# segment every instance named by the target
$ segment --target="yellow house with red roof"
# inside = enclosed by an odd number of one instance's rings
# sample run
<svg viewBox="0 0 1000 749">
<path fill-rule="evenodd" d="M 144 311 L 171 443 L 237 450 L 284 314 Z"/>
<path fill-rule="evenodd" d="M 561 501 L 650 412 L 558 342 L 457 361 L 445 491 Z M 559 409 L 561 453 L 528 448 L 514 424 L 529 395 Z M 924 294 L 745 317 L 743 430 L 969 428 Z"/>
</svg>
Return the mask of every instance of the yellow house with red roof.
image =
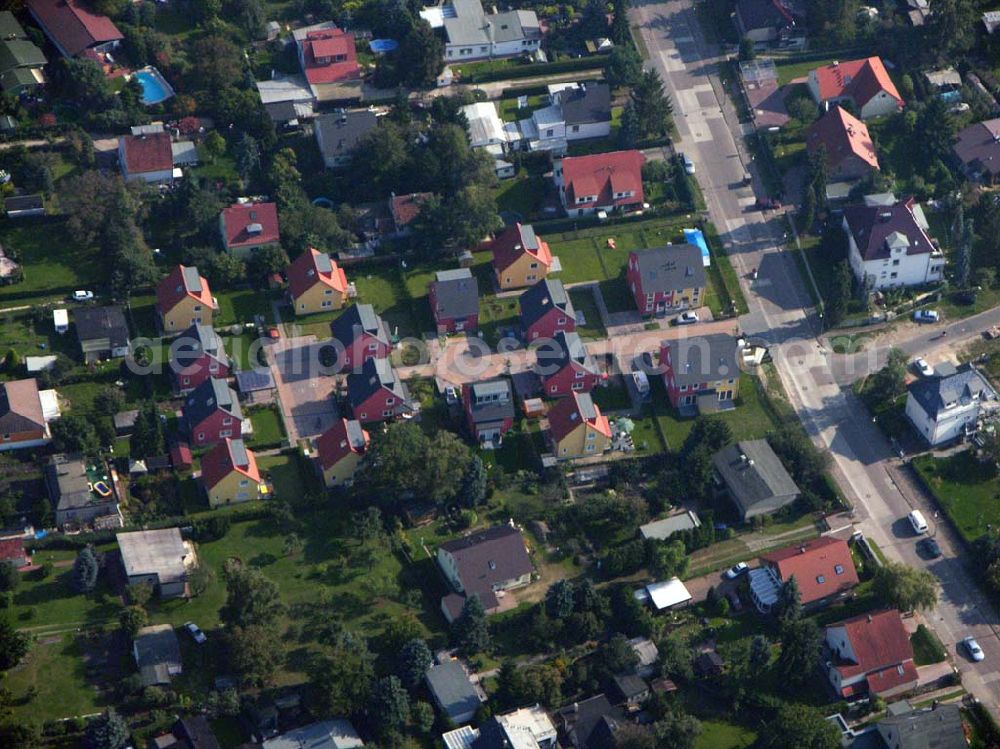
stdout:
<svg viewBox="0 0 1000 749">
<path fill-rule="evenodd" d="M 286 270 L 295 315 L 307 315 L 325 311 L 341 309 L 348 299 L 348 284 L 345 272 L 328 254 L 310 247 L 292 262 Z"/>
<path fill-rule="evenodd" d="M 499 287 L 503 290 L 521 288 L 531 286 L 547 276 L 553 265 L 553 258 L 548 244 L 536 235 L 531 225 L 518 223 L 507 228 L 488 244 L 488 248 L 492 250 L 494 267 Z"/>
<path fill-rule="evenodd" d="M 196 324 L 212 325 L 215 311 L 219 308 L 212 294 L 207 280 L 201 276 L 196 267 L 177 265 L 171 271 L 156 287 L 156 308 L 163 332 L 168 335 L 179 333 Z"/>
<path fill-rule="evenodd" d="M 363 429 L 358 421 L 341 418 L 317 439 L 317 462 L 327 488 L 351 485 L 363 457 L 370 442 L 369 433 Z"/>
<path fill-rule="evenodd" d="M 556 457 L 560 460 L 599 455 L 610 447 L 612 433 L 608 418 L 602 414 L 599 407 L 593 401 L 589 393 L 573 392 L 570 397 L 560 399 L 548 412 L 549 428 L 549 438 Z"/>
<path fill-rule="evenodd" d="M 266 493 L 266 485 L 261 478 L 255 454 L 245 445 L 242 439 L 225 438 L 214 446 L 201 460 L 202 484 L 208 496 L 210 506 L 215 507 L 220 505 L 253 500 L 262 498 Z"/>
</svg>

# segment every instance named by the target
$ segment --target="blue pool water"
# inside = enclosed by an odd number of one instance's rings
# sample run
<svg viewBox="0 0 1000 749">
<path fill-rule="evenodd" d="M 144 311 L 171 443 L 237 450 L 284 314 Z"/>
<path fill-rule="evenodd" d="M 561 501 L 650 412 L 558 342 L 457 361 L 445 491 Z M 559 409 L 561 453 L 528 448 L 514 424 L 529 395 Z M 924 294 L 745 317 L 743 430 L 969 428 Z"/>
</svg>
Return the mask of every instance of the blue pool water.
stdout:
<svg viewBox="0 0 1000 749">
<path fill-rule="evenodd" d="M 144 104 L 150 105 L 159 103 L 173 96 L 173 92 L 158 73 L 150 70 L 141 70 L 134 73 L 135 77 L 139 82 L 142 88 L 142 100 Z"/>
</svg>

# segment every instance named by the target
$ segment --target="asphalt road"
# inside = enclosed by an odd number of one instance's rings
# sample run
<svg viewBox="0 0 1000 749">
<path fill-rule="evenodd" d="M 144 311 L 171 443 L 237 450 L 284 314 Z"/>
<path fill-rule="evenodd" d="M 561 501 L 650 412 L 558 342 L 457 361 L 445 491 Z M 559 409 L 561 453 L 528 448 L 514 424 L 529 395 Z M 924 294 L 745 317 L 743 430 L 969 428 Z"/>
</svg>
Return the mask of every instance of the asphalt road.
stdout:
<svg viewBox="0 0 1000 749">
<path fill-rule="evenodd" d="M 785 226 L 782 219 L 753 211 L 754 193 L 740 183 L 748 170 L 760 185 L 754 165 L 739 145 L 741 128 L 716 76 L 719 51 L 702 36 L 691 0 L 641 1 L 629 12 L 648 51 L 647 65 L 658 69 L 673 100 L 679 138 L 678 149 L 692 157 L 711 219 L 721 234 L 748 298 L 750 313 L 740 320 L 744 333 L 768 341 L 780 377 L 792 403 L 813 439 L 832 454 L 834 477 L 856 509 L 855 526 L 878 543 L 888 557 L 932 571 L 941 581 L 940 603 L 927 615 L 962 672 L 965 686 L 985 703 L 995 716 L 1000 716 L 1000 645 L 997 614 L 981 595 L 958 556 L 960 546 L 947 528 L 938 526 L 919 494 L 862 405 L 841 384 L 857 377 L 846 370 L 860 365 L 850 357 L 834 357 L 816 336 L 821 327 L 793 258 L 782 250 Z M 945 554 L 940 560 L 922 559 L 904 517 L 914 507 L 923 507 Z M 923 353 L 943 343 L 939 330 L 926 329 L 898 345 L 910 353 Z M 974 665 L 955 645 L 967 633 L 976 636 L 987 655 L 985 661 Z M 1000 309 L 953 325 L 956 333 L 965 326 L 967 335 L 1000 320 Z M 759 269 L 758 281 L 751 283 L 747 275 L 754 266 Z"/>
</svg>

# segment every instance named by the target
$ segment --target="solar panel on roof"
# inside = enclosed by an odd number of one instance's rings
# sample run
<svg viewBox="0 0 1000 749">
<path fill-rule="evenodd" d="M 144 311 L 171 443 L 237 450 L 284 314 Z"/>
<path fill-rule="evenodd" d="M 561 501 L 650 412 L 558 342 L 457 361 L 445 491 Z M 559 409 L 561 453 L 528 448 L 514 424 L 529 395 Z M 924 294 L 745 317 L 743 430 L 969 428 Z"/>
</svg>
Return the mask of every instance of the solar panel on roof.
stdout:
<svg viewBox="0 0 1000 749">
<path fill-rule="evenodd" d="M 320 273 L 332 273 L 332 265 L 330 257 L 327 253 L 320 253 L 314 256 L 316 267 Z"/>
<path fill-rule="evenodd" d="M 182 271 L 184 286 L 187 292 L 196 294 L 201 292 L 201 277 L 196 267 L 184 267 Z"/>
</svg>

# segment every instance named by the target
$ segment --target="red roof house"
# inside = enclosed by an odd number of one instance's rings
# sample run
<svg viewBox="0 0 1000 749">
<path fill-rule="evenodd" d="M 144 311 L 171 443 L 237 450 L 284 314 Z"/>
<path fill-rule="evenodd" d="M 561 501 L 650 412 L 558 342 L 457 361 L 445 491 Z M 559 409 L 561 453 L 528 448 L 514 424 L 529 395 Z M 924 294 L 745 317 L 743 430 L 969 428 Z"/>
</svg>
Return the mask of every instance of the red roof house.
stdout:
<svg viewBox="0 0 1000 749">
<path fill-rule="evenodd" d="M 545 341 L 537 350 L 536 372 L 541 379 L 544 396 L 552 398 L 559 398 L 568 396 L 575 392 L 589 392 L 601 381 L 602 376 L 594 359 L 587 350 L 577 333 L 558 331 L 552 338 Z"/>
<path fill-rule="evenodd" d="M 139 135 L 126 135 L 119 138 L 119 161 L 123 176 L 126 181 L 141 180 L 148 182 L 170 182 L 173 177 L 173 154 L 170 135 L 164 131 Z"/>
<path fill-rule="evenodd" d="M 225 249 L 238 256 L 245 257 L 251 250 L 280 242 L 280 235 L 276 202 L 246 203 L 235 203 L 224 210 L 220 216 L 220 231 Z"/>
<path fill-rule="evenodd" d="M 870 694 L 888 697 L 905 692 L 916 686 L 917 674 L 911 643 L 898 610 L 891 609 L 861 615 L 827 626 L 825 634 L 825 646 L 829 653 L 828 679 L 838 695 L 847 698 Z"/>
<path fill-rule="evenodd" d="M 261 477 L 255 454 L 246 447 L 242 439 L 225 438 L 208 451 L 201 459 L 201 480 L 211 506 L 260 498 Z"/>
<path fill-rule="evenodd" d="M 397 196 L 393 195 L 389 201 L 389 209 L 393 224 L 393 229 L 396 234 L 403 234 L 407 232 L 409 225 L 419 214 L 421 209 L 428 199 L 432 197 L 432 193 L 423 192 Z"/>
<path fill-rule="evenodd" d="M 628 150 L 574 157 L 566 157 L 556 161 L 554 165 L 554 179 L 566 214 L 572 216 L 590 215 L 599 210 L 609 211 L 618 210 L 625 211 L 639 209 L 644 201 L 641 171 L 646 159 L 639 150 Z"/>
<path fill-rule="evenodd" d="M 123 35 L 109 17 L 92 12 L 82 0 L 28 0 L 27 7 L 32 16 L 59 51 L 66 57 L 74 57 L 89 49 L 112 47 L 123 39 Z"/>
<path fill-rule="evenodd" d="M 303 30 L 295 34 L 297 40 L 300 66 L 314 94 L 322 101 L 360 97 L 361 72 L 358 64 L 353 35 L 335 27 L 330 28 Z"/>
<path fill-rule="evenodd" d="M 891 114 L 902 109 L 904 102 L 879 57 L 870 57 L 865 59 L 831 63 L 812 70 L 809 74 L 807 84 L 813 98 L 821 107 L 833 105 L 845 100 L 851 102 L 862 119 Z"/>
<path fill-rule="evenodd" d="M 8 562 L 19 568 L 30 565 L 31 561 L 30 557 L 25 551 L 22 538 L 0 539 L 0 563 Z"/>
<path fill-rule="evenodd" d="M 370 435 L 361 425 L 359 421 L 340 418 L 316 440 L 317 464 L 327 487 L 351 485 L 359 465 L 370 443 Z"/>
<path fill-rule="evenodd" d="M 816 539 L 793 545 L 764 554 L 760 558 L 763 567 L 770 570 L 777 581 L 783 584 L 794 577 L 799 588 L 803 607 L 813 607 L 829 603 L 843 595 L 858 585 L 859 580 L 848 545 L 845 541 L 831 537 L 821 537 Z"/>
<path fill-rule="evenodd" d="M 530 224 L 517 223 L 508 227 L 484 246 L 492 252 L 494 270 L 496 274 L 499 287 L 504 290 L 529 286 L 546 276 L 552 268 L 553 258 L 548 243 L 536 234 Z"/>
<path fill-rule="evenodd" d="M 808 128 L 805 135 L 807 150 L 811 155 L 824 148 L 828 174 L 831 181 L 860 179 L 871 172 L 880 169 L 875 147 L 866 125 L 838 105 L 834 107 Z"/>
<path fill-rule="evenodd" d="M 156 309 L 160 319 L 162 329 L 166 333 L 174 333 L 182 331 L 193 325 L 202 323 L 211 324 L 214 312 L 218 306 L 212 294 L 207 280 L 199 274 L 197 267 L 178 265 L 156 285 Z"/>
<path fill-rule="evenodd" d="M 293 307 L 296 314 L 309 314 L 326 310 L 341 308 L 347 300 L 348 292 L 348 283 L 345 271 L 328 254 L 310 247 L 293 261 L 286 270 Z"/>
</svg>

